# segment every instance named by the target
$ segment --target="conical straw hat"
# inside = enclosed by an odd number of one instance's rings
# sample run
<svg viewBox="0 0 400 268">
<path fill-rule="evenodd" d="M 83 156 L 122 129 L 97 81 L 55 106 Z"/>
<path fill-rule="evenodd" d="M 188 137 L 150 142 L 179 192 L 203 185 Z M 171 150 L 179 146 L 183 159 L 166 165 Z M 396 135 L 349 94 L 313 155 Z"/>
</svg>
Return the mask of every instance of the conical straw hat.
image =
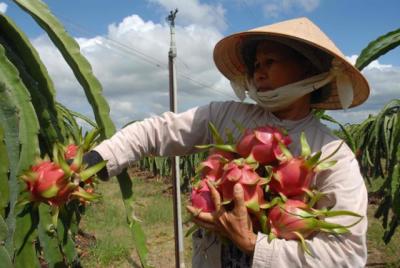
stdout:
<svg viewBox="0 0 400 268">
<path fill-rule="evenodd" d="M 228 36 L 219 41 L 214 48 L 214 60 L 217 67 L 222 74 L 231 81 L 246 75 L 246 67 L 242 55 L 242 45 L 247 39 L 259 36 L 268 39 L 270 38 L 276 41 L 282 41 L 282 43 L 293 42 L 301 43 L 313 49 L 319 50 L 317 54 L 328 54 L 327 56 L 336 58 L 342 62 L 353 86 L 353 101 L 350 107 L 354 107 L 361 104 L 368 98 L 370 90 L 367 81 L 357 68 L 347 61 L 344 55 L 335 45 L 313 22 L 304 17 L 285 21 L 253 29 Z M 312 108 L 331 110 L 342 109 L 339 99 L 335 79 L 330 84 L 332 90 L 330 96 L 323 102 L 312 104 Z"/>
</svg>

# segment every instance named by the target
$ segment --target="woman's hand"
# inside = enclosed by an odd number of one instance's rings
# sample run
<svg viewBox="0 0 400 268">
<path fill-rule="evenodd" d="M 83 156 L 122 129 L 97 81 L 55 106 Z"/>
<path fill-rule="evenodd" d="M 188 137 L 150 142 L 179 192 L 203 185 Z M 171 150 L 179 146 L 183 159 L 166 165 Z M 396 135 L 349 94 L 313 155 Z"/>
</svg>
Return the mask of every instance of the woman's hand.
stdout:
<svg viewBox="0 0 400 268">
<path fill-rule="evenodd" d="M 234 208 L 230 211 L 226 211 L 224 207 L 221 204 L 221 199 L 220 195 L 213 185 L 207 181 L 216 210 L 212 213 L 202 212 L 192 206 L 187 206 L 188 211 L 194 216 L 193 222 L 204 228 L 217 232 L 228 238 L 232 241 L 243 251 L 248 254 L 253 254 L 257 237 L 253 230 L 251 220 L 244 202 L 244 194 L 242 186 L 238 183 L 234 186 Z"/>
</svg>

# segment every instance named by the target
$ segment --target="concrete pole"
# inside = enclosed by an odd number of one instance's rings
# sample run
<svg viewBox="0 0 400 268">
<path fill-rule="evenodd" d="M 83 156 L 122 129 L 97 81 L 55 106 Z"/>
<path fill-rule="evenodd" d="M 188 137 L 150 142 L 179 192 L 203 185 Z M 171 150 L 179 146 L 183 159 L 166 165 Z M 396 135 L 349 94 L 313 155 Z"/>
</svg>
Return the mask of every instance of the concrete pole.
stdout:
<svg viewBox="0 0 400 268">
<path fill-rule="evenodd" d="M 180 177 L 179 156 L 174 156 L 176 157 L 172 157 L 172 167 L 173 189 L 173 201 L 174 223 L 175 245 L 175 260 L 176 268 L 185 268 L 184 259 L 183 232 L 182 231 L 181 204 L 180 181 Z M 178 9 L 174 9 L 176 10 L 170 12 L 170 14 L 167 18 L 170 24 L 170 48 L 168 56 L 169 62 L 169 82 L 170 104 L 170 111 L 177 113 L 177 89 L 176 74 L 175 61 L 177 53 L 176 49 L 175 40 L 175 19 Z"/>
</svg>

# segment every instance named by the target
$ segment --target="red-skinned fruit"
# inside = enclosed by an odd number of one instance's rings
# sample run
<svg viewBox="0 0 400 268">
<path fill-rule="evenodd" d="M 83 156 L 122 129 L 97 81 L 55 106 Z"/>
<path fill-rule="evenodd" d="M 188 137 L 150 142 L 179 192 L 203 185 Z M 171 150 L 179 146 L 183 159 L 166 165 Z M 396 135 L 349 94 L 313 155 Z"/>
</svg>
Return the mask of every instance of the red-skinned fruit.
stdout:
<svg viewBox="0 0 400 268">
<path fill-rule="evenodd" d="M 206 182 L 207 179 L 202 179 L 204 180 L 199 181 L 198 185 L 194 187 L 193 188 L 191 194 L 191 202 L 193 207 L 200 209 L 204 212 L 211 212 L 215 211 L 215 206 L 212 200 L 210 190 Z"/>
<path fill-rule="evenodd" d="M 215 150 L 214 153 L 210 154 L 205 161 L 201 162 L 199 166 L 201 170 L 201 178 L 206 178 L 215 181 L 221 178 L 222 175 L 224 171 L 223 168 L 226 163 L 233 159 L 233 154 L 228 152 L 221 151 Z"/>
<path fill-rule="evenodd" d="M 301 156 L 293 157 L 292 155 L 283 143 L 279 143 L 282 153 L 279 157 L 280 163 L 272 168 L 271 180 L 269 186 L 272 191 L 288 197 L 292 197 L 301 195 L 310 190 L 311 183 L 314 177 L 318 172 L 331 167 L 337 162 L 335 161 L 326 161 L 330 158 L 338 151 L 342 144 L 342 142 L 333 153 L 321 160 L 320 159 L 321 155 L 320 151 L 312 155 L 310 147 L 308 144 L 303 132 L 300 139 L 301 141 Z"/>
<path fill-rule="evenodd" d="M 283 203 L 276 205 L 269 210 L 268 219 L 270 230 L 269 238 L 271 240 L 276 237 L 288 240 L 299 240 L 304 251 L 311 255 L 311 252 L 308 248 L 305 242 L 305 239 L 320 231 L 335 234 L 343 234 L 349 232 L 349 228 L 357 224 L 363 217 L 356 213 L 344 210 L 317 210 L 312 208 L 307 204 L 299 200 L 288 199 Z M 340 224 L 327 222 L 324 218 L 339 216 L 343 216 L 345 215 L 360 218 L 350 225 L 346 226 Z"/>
<path fill-rule="evenodd" d="M 272 164 L 277 161 L 278 157 L 282 154 L 279 144 L 289 145 L 291 141 L 290 137 L 283 134 L 278 128 L 269 126 L 265 126 L 252 129 L 247 129 L 242 137 L 239 141 L 236 146 L 236 151 L 244 158 L 248 158 L 248 161 L 255 161 L 262 165 L 268 165 Z"/>
<path fill-rule="evenodd" d="M 271 231 L 275 236 L 279 238 L 283 238 L 287 240 L 298 240 L 299 238 L 295 232 L 299 232 L 305 238 L 315 232 L 315 227 L 310 220 L 301 216 L 304 210 L 308 208 L 307 204 L 301 201 L 288 199 L 283 206 L 278 205 L 269 210 L 268 217 L 271 227 Z"/>
<path fill-rule="evenodd" d="M 280 193 L 288 197 L 290 197 L 304 194 L 304 189 L 309 189 L 311 181 L 316 173 L 313 168 L 306 165 L 306 161 L 302 158 L 292 158 L 277 166 L 272 169 L 273 175 L 273 179 L 271 180 L 269 185 L 271 190 L 275 192 Z"/>
<path fill-rule="evenodd" d="M 229 204 L 233 199 L 233 188 L 236 183 L 240 183 L 242 185 L 244 193 L 244 199 L 246 206 L 250 211 L 255 213 L 260 210 L 260 205 L 264 204 L 264 193 L 263 186 L 266 182 L 266 180 L 258 175 L 253 166 L 245 163 L 244 159 L 237 159 L 230 162 L 224 166 L 224 173 L 219 181 L 217 181 L 217 190 L 221 193 L 223 204 Z"/>
<path fill-rule="evenodd" d="M 30 201 L 40 201 L 45 202 L 50 204 L 59 205 L 66 202 L 73 190 L 73 189 L 77 187 L 70 183 L 67 178 L 64 171 L 55 163 L 51 162 L 47 160 L 44 160 L 33 166 L 30 171 L 20 177 L 25 181 L 27 186 L 27 190 L 30 194 Z"/>
</svg>

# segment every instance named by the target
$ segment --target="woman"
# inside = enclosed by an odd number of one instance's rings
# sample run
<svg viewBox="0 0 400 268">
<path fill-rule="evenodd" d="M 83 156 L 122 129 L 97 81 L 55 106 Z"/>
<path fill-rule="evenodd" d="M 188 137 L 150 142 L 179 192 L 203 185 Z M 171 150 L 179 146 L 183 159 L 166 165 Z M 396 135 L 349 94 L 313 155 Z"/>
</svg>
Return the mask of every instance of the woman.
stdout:
<svg viewBox="0 0 400 268">
<path fill-rule="evenodd" d="M 221 133 L 227 128 L 233 130 L 233 134 L 238 140 L 240 133 L 234 126 L 233 120 L 248 128 L 267 124 L 285 128 L 294 142 L 288 147 L 297 155 L 300 151 L 299 139 L 301 132 L 305 132 L 313 153 L 322 150 L 322 158 L 335 150 L 341 141 L 336 137 L 311 114 L 312 108 L 333 109 L 345 109 L 356 106 L 365 101 L 369 94 L 368 84 L 360 72 L 347 62 L 342 54 L 322 31 L 306 18 L 299 18 L 228 36 L 217 44 L 214 51 L 214 59 L 218 68 L 230 81 L 237 96 L 242 100 L 248 95 L 257 104 L 248 104 L 241 102 L 216 102 L 178 114 L 168 113 L 132 124 L 118 132 L 110 139 L 103 142 L 84 158 L 91 163 L 95 158 L 108 160 L 106 171 L 109 176 L 114 176 L 133 162 L 148 154 L 165 156 L 182 155 L 194 152 L 194 145 L 211 143 L 212 138 L 207 126 L 211 121 Z M 195 217 L 194 222 L 205 228 L 193 234 L 193 267 L 364 267 L 366 262 L 366 238 L 367 222 L 366 217 L 358 224 L 350 229 L 351 233 L 337 237 L 321 233 L 305 241 L 312 252 L 312 257 L 303 253 L 296 242 L 276 239 L 269 242 L 264 233 L 253 233 L 248 213 L 243 203 L 243 188 L 235 185 L 235 208 L 231 211 L 226 211 L 220 205 L 218 193 L 212 192 L 217 209 L 215 213 L 198 212 L 192 207 L 188 207 Z M 349 147 L 343 146 L 333 157 L 339 162 L 331 168 L 317 174 L 313 181 L 314 186 L 326 196 L 318 202 L 317 206 L 352 211 L 365 216 L 367 205 L 367 192 L 356 160 Z M 353 219 L 346 217 L 336 217 L 333 221 L 348 226 Z M 221 244 L 220 235 L 227 237 L 231 242 Z"/>
</svg>

